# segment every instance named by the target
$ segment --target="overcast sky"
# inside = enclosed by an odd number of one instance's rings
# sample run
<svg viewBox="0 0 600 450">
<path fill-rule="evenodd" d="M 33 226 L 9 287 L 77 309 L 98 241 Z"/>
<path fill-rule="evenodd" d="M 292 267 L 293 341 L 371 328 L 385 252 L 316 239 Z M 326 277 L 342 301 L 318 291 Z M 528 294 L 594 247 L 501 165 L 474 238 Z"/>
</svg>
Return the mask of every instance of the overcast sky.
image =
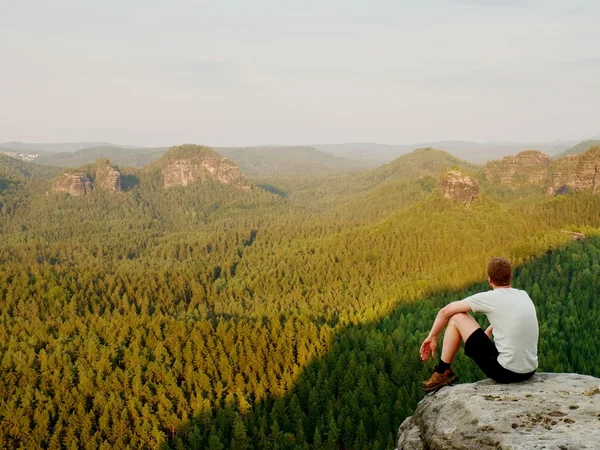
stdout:
<svg viewBox="0 0 600 450">
<path fill-rule="evenodd" d="M 158 1 L 0 0 L 0 141 L 54 142 L 103 140 L 121 144 L 168 145 L 186 142 L 215 145 L 296 144 L 372 141 L 384 143 L 412 143 L 445 139 L 527 141 L 587 138 L 600 133 L 600 1 L 594 0 L 219 0 Z"/>
</svg>

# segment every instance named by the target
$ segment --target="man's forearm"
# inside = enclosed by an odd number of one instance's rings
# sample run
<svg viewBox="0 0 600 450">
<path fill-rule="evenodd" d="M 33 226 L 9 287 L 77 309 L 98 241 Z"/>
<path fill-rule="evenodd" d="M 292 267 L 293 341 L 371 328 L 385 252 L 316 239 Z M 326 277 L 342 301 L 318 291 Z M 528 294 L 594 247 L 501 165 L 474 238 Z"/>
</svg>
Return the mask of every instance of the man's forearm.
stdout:
<svg viewBox="0 0 600 450">
<path fill-rule="evenodd" d="M 443 312 L 443 311 L 438 312 L 438 313 L 431 330 L 429 334 L 430 337 L 434 337 L 437 338 L 443 329 L 447 324 L 449 319 Z"/>
</svg>

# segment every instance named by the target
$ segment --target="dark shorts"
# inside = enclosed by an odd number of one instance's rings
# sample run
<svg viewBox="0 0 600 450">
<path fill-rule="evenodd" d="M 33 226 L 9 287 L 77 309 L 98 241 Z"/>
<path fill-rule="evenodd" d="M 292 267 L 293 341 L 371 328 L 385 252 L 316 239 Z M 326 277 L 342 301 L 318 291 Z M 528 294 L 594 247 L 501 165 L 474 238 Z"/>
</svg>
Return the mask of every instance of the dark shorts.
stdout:
<svg viewBox="0 0 600 450">
<path fill-rule="evenodd" d="M 523 374 L 513 372 L 501 366 L 497 360 L 499 353 L 495 345 L 487 336 L 483 330 L 479 328 L 471 334 L 465 343 L 464 349 L 464 353 L 473 360 L 488 377 L 499 383 L 511 383 L 524 381 L 530 378 L 536 371 Z"/>
</svg>

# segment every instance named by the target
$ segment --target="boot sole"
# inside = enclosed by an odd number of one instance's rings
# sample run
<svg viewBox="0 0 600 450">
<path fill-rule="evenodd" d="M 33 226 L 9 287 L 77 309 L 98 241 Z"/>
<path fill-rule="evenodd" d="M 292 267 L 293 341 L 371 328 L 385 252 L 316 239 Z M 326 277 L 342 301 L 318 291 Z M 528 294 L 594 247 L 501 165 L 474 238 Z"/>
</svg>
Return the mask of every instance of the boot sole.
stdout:
<svg viewBox="0 0 600 450">
<path fill-rule="evenodd" d="M 459 378 L 456 376 L 444 381 L 437 385 L 432 387 L 426 387 L 422 386 L 422 389 L 426 392 L 431 392 L 439 390 L 441 388 L 452 384 L 458 380 L 458 379 Z"/>
</svg>

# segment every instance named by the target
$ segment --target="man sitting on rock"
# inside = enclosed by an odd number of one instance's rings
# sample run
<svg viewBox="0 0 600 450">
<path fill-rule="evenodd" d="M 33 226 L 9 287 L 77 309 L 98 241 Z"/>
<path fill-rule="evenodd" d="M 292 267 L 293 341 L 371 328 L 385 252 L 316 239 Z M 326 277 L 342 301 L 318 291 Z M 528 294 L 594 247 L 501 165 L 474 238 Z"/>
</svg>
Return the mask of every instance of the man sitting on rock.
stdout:
<svg viewBox="0 0 600 450">
<path fill-rule="evenodd" d="M 465 342 L 464 353 L 472 359 L 488 377 L 500 383 L 512 383 L 526 380 L 534 374 L 538 364 L 537 357 L 538 325 L 535 307 L 527 292 L 511 288 L 512 274 L 510 262 L 503 258 L 492 258 L 487 265 L 488 281 L 492 289 L 449 304 L 439 311 L 429 334 L 420 348 L 421 360 L 426 361 L 435 354 L 439 334 L 446 325 L 441 357 L 430 379 L 423 383 L 423 390 L 430 392 L 452 383 L 458 379 L 450 366 L 461 344 L 461 340 Z M 476 321 L 467 313 L 471 311 L 484 313 L 491 324 L 484 333 Z M 490 341 L 493 334 L 494 342 Z"/>
</svg>

